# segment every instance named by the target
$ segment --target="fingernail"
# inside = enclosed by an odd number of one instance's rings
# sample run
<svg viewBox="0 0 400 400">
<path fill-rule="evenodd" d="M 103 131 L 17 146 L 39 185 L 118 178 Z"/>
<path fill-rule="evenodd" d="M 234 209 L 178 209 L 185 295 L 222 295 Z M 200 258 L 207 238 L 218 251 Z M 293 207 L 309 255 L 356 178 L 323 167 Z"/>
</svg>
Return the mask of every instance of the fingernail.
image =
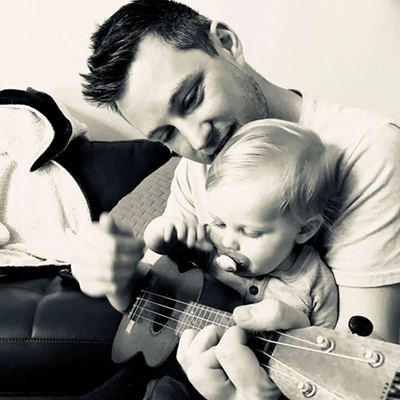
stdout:
<svg viewBox="0 0 400 400">
<path fill-rule="evenodd" d="M 239 319 L 243 322 L 246 322 L 252 319 L 253 318 L 252 314 L 251 309 L 250 307 L 239 307 L 234 310 L 234 315 L 235 319 Z"/>
</svg>

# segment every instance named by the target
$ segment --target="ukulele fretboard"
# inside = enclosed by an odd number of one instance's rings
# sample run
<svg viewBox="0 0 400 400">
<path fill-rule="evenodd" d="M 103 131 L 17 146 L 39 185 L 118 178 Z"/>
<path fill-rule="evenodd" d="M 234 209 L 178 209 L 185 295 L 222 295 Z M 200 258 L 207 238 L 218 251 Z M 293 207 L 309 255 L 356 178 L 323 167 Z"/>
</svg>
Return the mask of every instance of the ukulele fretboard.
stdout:
<svg viewBox="0 0 400 400">
<path fill-rule="evenodd" d="M 193 329 L 200 330 L 209 325 L 214 325 L 221 326 L 225 331 L 232 326 L 236 325 L 232 317 L 232 314 L 210 307 L 199 304 L 191 301 L 180 317 L 176 329 L 176 335 L 180 337 L 185 329 Z"/>
</svg>

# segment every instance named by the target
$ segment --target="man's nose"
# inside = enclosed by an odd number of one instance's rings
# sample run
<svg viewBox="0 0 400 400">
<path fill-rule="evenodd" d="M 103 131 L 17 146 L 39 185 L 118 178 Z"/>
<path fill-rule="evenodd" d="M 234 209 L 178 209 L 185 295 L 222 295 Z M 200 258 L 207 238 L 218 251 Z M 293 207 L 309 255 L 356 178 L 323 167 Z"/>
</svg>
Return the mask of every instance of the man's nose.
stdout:
<svg viewBox="0 0 400 400">
<path fill-rule="evenodd" d="M 184 123 L 181 130 L 194 150 L 199 151 L 204 149 L 208 146 L 211 141 L 212 126 L 210 122 L 202 121 L 204 122 L 192 121 Z"/>
</svg>

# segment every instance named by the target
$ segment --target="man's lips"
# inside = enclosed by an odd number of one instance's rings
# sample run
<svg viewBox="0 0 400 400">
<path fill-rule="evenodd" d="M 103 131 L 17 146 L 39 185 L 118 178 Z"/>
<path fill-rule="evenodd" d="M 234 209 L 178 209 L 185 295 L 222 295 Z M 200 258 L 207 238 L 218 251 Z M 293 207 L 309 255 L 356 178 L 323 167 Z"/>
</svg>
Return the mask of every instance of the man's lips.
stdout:
<svg viewBox="0 0 400 400">
<path fill-rule="evenodd" d="M 225 136 L 223 138 L 214 152 L 212 156 L 215 157 L 218 155 L 225 145 L 232 137 L 234 134 L 236 130 L 235 128 L 235 124 L 232 124 L 229 129 Z"/>
</svg>

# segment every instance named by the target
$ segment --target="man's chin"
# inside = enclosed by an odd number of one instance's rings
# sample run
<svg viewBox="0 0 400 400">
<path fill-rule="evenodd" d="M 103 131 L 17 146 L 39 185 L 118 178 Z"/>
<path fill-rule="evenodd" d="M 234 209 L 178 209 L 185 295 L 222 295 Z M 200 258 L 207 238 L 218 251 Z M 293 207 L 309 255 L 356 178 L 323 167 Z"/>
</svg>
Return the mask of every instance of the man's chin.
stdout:
<svg viewBox="0 0 400 400">
<path fill-rule="evenodd" d="M 193 157 L 188 158 L 189 157 L 185 157 L 192 161 L 202 164 L 209 165 L 213 162 L 216 156 L 217 155 L 213 155 L 211 156 Z"/>
</svg>

